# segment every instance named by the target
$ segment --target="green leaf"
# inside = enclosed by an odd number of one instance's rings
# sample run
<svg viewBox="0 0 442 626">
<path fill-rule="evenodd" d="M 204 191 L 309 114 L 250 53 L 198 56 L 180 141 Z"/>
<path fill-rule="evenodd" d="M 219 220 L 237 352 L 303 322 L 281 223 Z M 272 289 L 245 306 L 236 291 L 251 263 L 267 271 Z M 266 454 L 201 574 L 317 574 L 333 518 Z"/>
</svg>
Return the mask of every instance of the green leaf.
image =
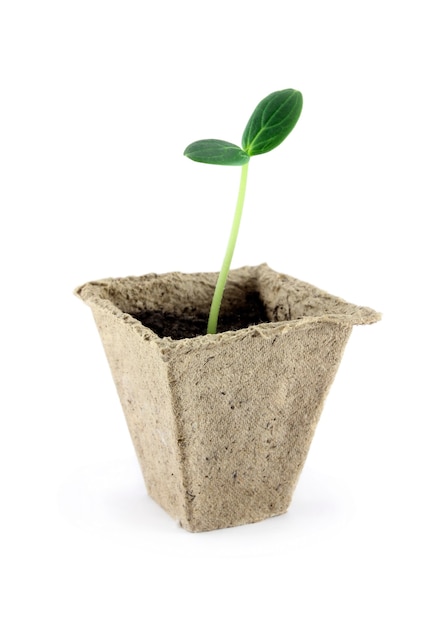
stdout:
<svg viewBox="0 0 442 626">
<path fill-rule="evenodd" d="M 301 92 L 291 89 L 273 92 L 259 103 L 248 122 L 242 137 L 242 148 L 250 156 L 266 153 L 281 144 L 294 128 L 301 114 L 303 100 Z"/>
<path fill-rule="evenodd" d="M 193 160 L 198 162 L 210 164 L 223 165 L 241 166 L 248 162 L 250 158 L 248 154 L 242 150 L 239 146 L 222 140 L 210 139 L 196 141 L 190 144 L 184 151 L 184 155 Z"/>
</svg>

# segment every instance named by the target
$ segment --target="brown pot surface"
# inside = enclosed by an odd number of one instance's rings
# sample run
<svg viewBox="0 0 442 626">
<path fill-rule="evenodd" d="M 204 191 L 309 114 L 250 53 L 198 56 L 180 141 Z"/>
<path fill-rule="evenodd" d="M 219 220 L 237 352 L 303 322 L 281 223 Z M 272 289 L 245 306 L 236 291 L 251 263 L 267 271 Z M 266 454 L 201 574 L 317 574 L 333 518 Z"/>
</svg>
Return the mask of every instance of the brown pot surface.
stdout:
<svg viewBox="0 0 442 626">
<path fill-rule="evenodd" d="M 266 264 L 230 271 L 220 315 L 221 331 L 215 335 L 203 334 L 217 277 L 216 273 L 185 274 L 175 273 L 95 281 L 78 288 L 75 293 L 91 306 L 105 348 L 149 494 L 187 530 L 202 531 L 254 522 L 286 511 L 307 455 L 325 398 L 335 375 L 353 325 L 375 323 L 381 316 L 371 309 L 350 304 L 301 281 L 273 271 Z"/>
</svg>

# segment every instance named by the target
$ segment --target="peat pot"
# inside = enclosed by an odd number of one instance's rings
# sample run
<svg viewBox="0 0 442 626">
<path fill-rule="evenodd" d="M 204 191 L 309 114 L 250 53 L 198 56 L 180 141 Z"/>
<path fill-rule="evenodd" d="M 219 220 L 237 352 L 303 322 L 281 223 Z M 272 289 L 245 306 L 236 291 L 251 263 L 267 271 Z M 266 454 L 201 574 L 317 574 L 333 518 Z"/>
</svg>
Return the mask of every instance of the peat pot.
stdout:
<svg viewBox="0 0 442 626">
<path fill-rule="evenodd" d="M 148 492 L 181 526 L 190 531 L 204 531 L 250 523 L 286 512 L 309 449 L 325 398 L 335 375 L 353 325 L 372 324 L 381 317 L 372 309 L 356 306 L 297 279 L 276 272 L 263 264 L 231 271 L 225 291 L 217 335 L 204 335 L 217 273 L 170 273 L 94 281 L 79 287 L 75 293 L 91 307 L 113 375 Z"/>
</svg>

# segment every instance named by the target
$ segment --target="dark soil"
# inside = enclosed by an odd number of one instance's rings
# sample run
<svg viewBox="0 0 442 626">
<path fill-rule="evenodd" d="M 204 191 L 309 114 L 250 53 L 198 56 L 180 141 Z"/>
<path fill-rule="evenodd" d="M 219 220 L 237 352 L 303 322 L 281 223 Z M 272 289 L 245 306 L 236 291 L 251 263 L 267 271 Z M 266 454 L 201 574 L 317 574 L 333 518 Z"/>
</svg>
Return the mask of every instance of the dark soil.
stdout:
<svg viewBox="0 0 442 626">
<path fill-rule="evenodd" d="M 206 334 L 208 315 L 202 315 L 197 311 L 180 317 L 160 311 L 147 311 L 139 313 L 130 314 L 137 319 L 145 326 L 151 329 L 160 337 L 170 337 L 174 340 L 194 337 Z M 257 293 L 251 293 L 246 296 L 246 306 L 230 311 L 221 311 L 218 323 L 217 332 L 232 331 L 269 321 L 262 303 Z"/>
</svg>

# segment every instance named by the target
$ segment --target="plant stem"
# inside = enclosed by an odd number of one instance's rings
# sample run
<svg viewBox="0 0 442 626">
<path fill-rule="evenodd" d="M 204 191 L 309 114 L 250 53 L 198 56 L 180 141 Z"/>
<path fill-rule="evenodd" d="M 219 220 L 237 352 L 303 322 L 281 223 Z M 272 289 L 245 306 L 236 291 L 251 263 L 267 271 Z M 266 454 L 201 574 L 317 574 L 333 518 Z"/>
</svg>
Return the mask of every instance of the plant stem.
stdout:
<svg viewBox="0 0 442 626">
<path fill-rule="evenodd" d="M 207 334 L 215 334 L 217 331 L 217 326 L 220 307 L 235 247 L 241 219 L 245 196 L 248 170 L 248 162 L 242 166 L 240 184 L 236 208 L 227 248 L 222 266 L 217 282 L 211 306 L 208 323 Z"/>
</svg>

